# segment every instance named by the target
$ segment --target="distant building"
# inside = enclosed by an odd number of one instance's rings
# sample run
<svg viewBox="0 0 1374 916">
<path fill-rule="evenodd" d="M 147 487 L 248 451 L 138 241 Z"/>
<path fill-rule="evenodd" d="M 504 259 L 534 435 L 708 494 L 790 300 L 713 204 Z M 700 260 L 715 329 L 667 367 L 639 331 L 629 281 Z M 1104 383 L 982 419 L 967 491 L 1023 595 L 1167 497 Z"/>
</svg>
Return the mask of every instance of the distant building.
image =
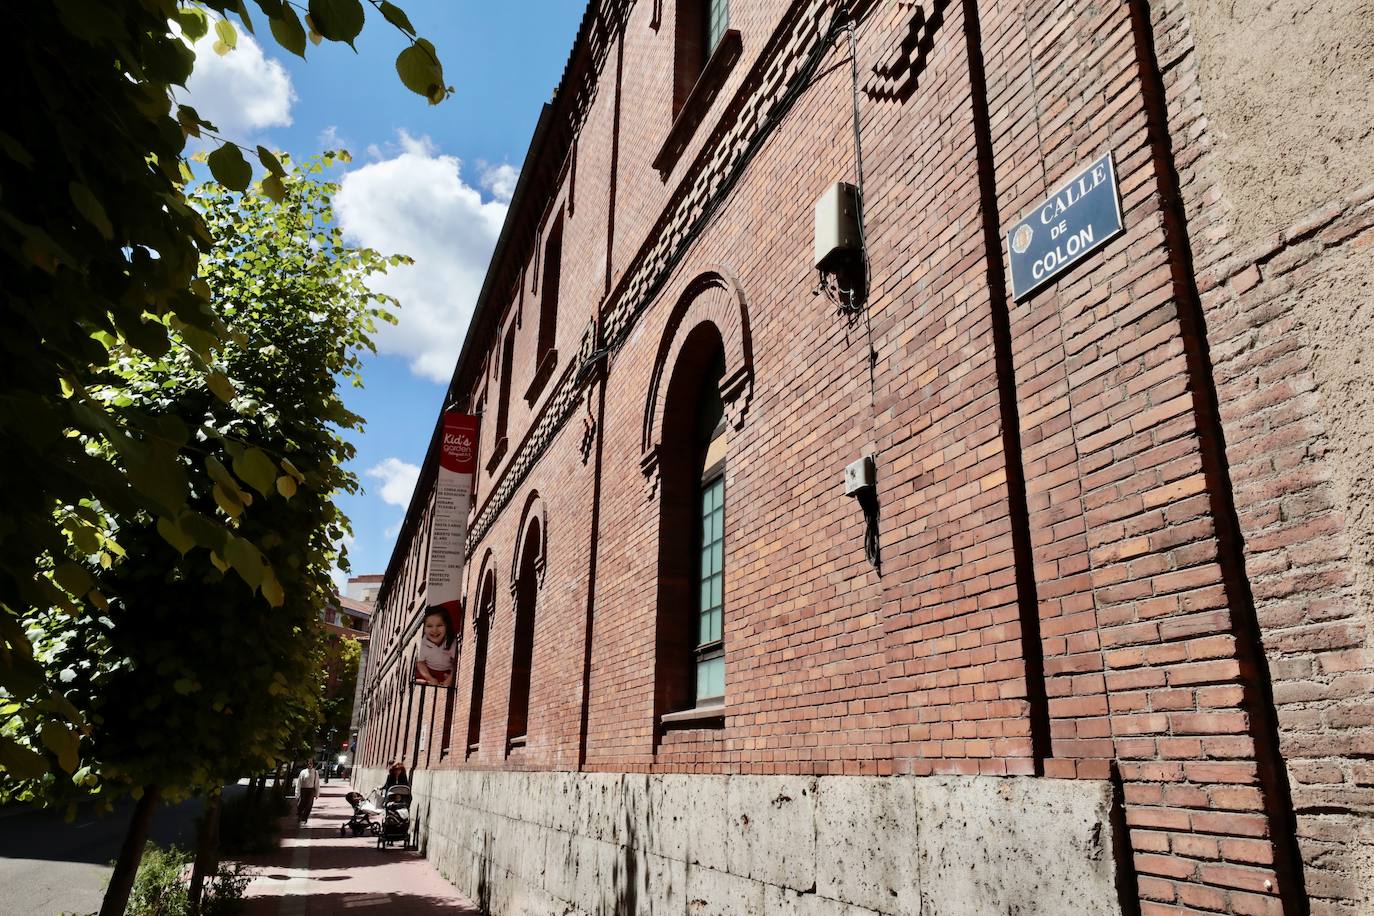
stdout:
<svg viewBox="0 0 1374 916">
<path fill-rule="evenodd" d="M 370 630 L 374 599 L 383 576 L 377 575 L 363 575 L 348 578 L 343 594 L 336 594 L 333 601 L 321 610 L 320 619 L 323 628 L 337 637 L 350 638 L 360 643 L 359 674 L 354 696 L 347 748 L 343 749 L 344 763 L 351 765 L 357 742 L 357 726 L 363 679 L 362 674 L 367 663 Z"/>
<path fill-rule="evenodd" d="M 345 596 L 370 605 L 375 602 L 376 595 L 380 589 L 385 577 L 379 574 L 370 574 L 351 577 L 347 580 L 345 592 Z"/>
</svg>

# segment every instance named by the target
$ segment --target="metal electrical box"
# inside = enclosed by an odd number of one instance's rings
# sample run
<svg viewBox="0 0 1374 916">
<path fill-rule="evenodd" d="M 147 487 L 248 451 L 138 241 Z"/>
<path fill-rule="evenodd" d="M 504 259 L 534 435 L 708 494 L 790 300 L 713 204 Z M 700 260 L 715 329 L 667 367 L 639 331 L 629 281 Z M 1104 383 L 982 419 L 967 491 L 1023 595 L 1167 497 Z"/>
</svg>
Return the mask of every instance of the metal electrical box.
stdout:
<svg viewBox="0 0 1374 916">
<path fill-rule="evenodd" d="M 854 185 L 844 182 L 836 182 L 827 189 L 816 202 L 814 210 L 815 222 L 814 263 L 816 268 L 824 270 L 831 266 L 836 259 L 859 252 L 861 248 L 858 207 L 859 203 L 857 190 Z"/>
</svg>

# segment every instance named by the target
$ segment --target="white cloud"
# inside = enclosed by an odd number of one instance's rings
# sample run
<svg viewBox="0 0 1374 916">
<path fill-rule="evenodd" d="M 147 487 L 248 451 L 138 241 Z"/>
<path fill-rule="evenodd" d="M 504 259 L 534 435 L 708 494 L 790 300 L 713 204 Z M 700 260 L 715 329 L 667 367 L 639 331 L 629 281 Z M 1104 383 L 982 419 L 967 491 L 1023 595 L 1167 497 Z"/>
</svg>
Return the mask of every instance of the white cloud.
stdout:
<svg viewBox="0 0 1374 916">
<path fill-rule="evenodd" d="M 442 383 L 449 379 L 508 206 L 501 200 L 483 200 L 480 190 L 464 181 L 459 158 L 441 154 L 428 137 L 415 138 L 401 130 L 396 148 L 387 150 L 388 156 L 345 174 L 333 204 L 347 239 L 387 254 L 402 253 L 414 257 L 414 265 L 393 268 L 389 274 L 372 282 L 375 288 L 400 300 L 399 325 L 380 327 L 376 339 L 380 352 L 404 356 L 415 374 Z"/>
<path fill-rule="evenodd" d="M 366 471 L 366 475 L 382 481 L 378 495 L 386 503 L 404 508 L 408 507 L 412 493 L 420 471 L 420 467 L 391 456 Z"/>
<path fill-rule="evenodd" d="M 494 198 L 504 203 L 508 203 L 512 197 L 519 175 L 519 171 L 508 163 L 504 163 L 496 166 L 485 166 L 481 169 L 480 182 L 483 187 L 490 191 Z"/>
<path fill-rule="evenodd" d="M 392 539 L 398 536 L 402 527 L 404 522 L 404 518 L 402 518 L 386 528 L 384 533 L 385 537 Z"/>
<path fill-rule="evenodd" d="M 242 28 L 238 29 L 237 47 L 221 57 L 212 48 L 217 36 L 212 25 L 208 33 L 192 45 L 196 55 L 195 66 L 187 83 L 185 97 L 178 100 L 194 107 L 201 116 L 215 125 L 222 136 L 241 142 L 252 139 L 265 128 L 291 126 L 291 107 L 297 97 L 288 73 L 278 61 L 266 57 L 257 41 Z"/>
<path fill-rule="evenodd" d="M 338 131 L 337 125 L 329 125 L 320 132 L 317 136 L 317 141 L 323 150 L 335 150 L 347 148 L 348 144 L 340 135 Z"/>
</svg>

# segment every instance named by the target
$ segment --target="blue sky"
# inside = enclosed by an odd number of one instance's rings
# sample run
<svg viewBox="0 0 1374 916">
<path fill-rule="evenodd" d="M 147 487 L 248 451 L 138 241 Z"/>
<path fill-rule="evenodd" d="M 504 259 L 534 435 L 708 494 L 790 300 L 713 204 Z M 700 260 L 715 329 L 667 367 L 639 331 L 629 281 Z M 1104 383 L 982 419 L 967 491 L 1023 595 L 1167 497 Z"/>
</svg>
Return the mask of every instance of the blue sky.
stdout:
<svg viewBox="0 0 1374 916">
<path fill-rule="evenodd" d="M 401 299 L 400 324 L 379 337 L 382 353 L 370 359 L 365 370 L 366 388 L 345 393 L 350 408 L 368 419 L 352 468 L 361 477 L 366 492 L 340 501 L 356 532 L 349 549 L 353 574 L 384 571 L 434 422 L 493 244 L 542 104 L 549 99 L 563 70 L 584 5 L 578 0 L 524 0 L 512 4 L 457 0 L 400 0 L 418 33 L 434 42 L 456 94 L 437 107 L 403 88 L 394 70 L 394 58 L 405 45 L 402 36 L 372 11 L 355 52 L 329 43 L 308 47 L 305 62 L 277 47 L 259 18 L 260 42 L 242 36 L 238 48 L 223 58 L 198 45 L 197 69 L 188 87 L 190 102 L 226 136 L 308 157 L 326 148 L 348 148 L 355 160 L 334 174 L 344 184 L 335 203 L 346 237 L 386 252 L 400 251 L 417 258 L 417 264 L 384 281 L 384 288 Z"/>
</svg>

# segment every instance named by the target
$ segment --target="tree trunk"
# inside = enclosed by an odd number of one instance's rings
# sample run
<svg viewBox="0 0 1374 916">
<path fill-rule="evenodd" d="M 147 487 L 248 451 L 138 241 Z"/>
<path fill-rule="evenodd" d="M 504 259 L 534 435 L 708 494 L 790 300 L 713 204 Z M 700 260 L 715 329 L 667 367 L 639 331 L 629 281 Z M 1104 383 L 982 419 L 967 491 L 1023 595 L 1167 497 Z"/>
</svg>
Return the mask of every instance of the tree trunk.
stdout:
<svg viewBox="0 0 1374 916">
<path fill-rule="evenodd" d="M 122 916 L 125 912 L 150 829 L 153 815 L 160 797 L 160 789 L 156 786 L 146 786 L 136 805 L 112 875 L 103 900 L 100 916 Z"/>
<path fill-rule="evenodd" d="M 212 880 L 218 869 L 219 827 L 222 790 L 216 790 L 207 797 L 189 889 L 189 903 L 192 916 L 199 914 L 206 880 Z"/>
</svg>

